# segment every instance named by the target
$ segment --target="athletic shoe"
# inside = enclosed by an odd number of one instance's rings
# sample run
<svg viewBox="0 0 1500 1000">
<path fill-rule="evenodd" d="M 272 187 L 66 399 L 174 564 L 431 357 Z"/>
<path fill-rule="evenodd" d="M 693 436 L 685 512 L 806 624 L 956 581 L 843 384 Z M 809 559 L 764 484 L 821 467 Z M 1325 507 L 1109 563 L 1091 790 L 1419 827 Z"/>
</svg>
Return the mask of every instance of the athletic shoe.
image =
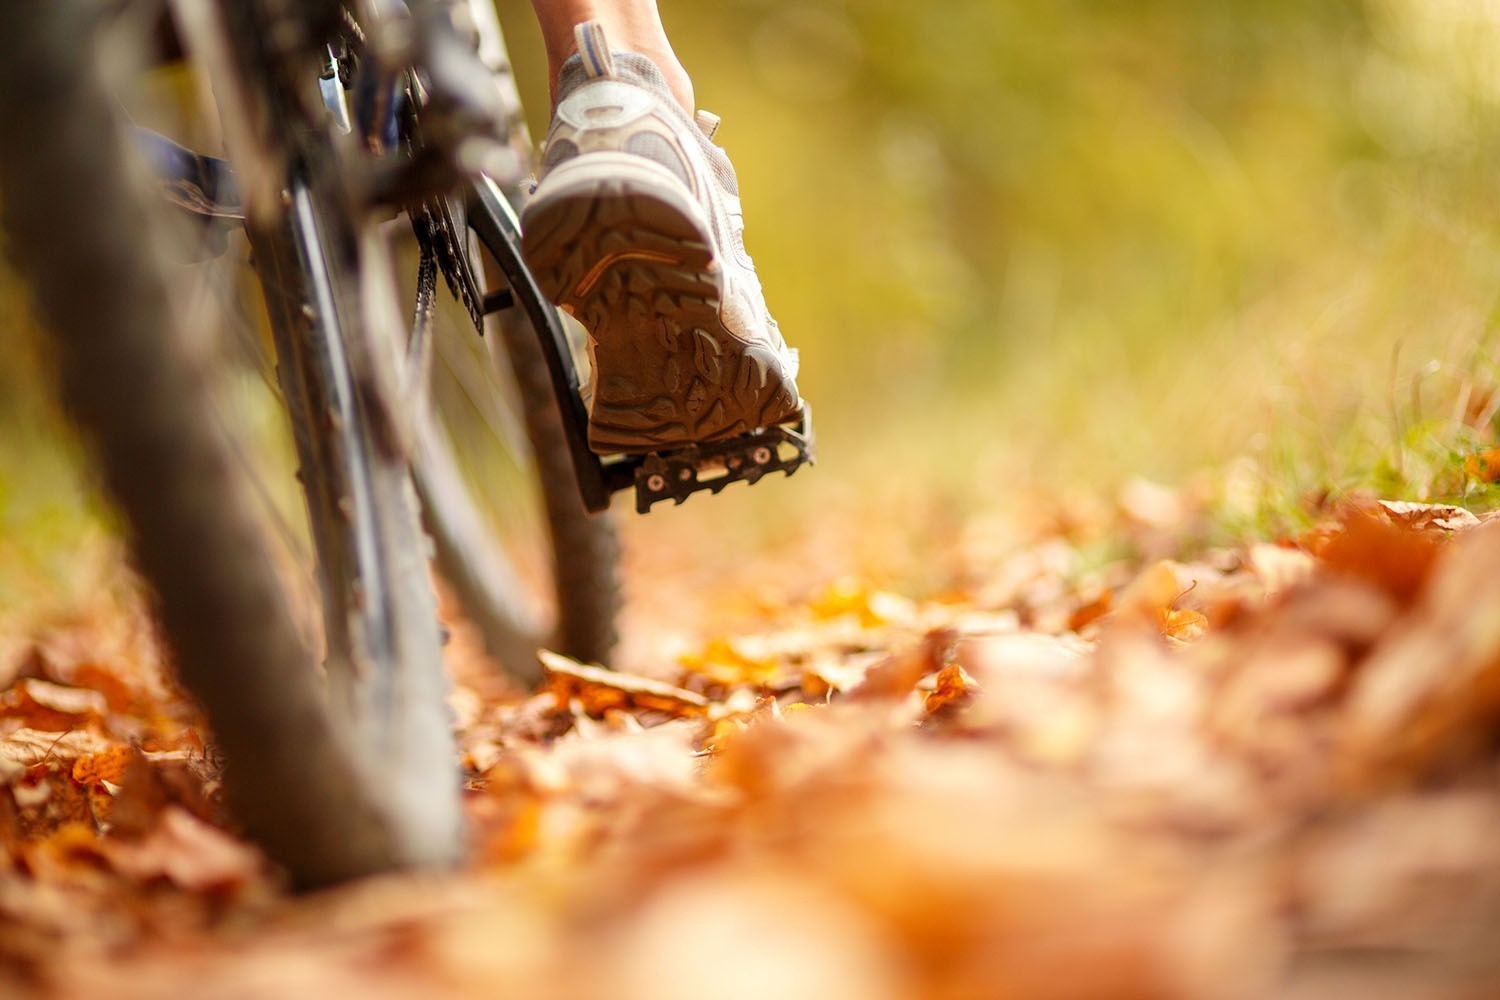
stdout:
<svg viewBox="0 0 1500 1000">
<path fill-rule="evenodd" d="M 691 119 L 675 101 L 655 63 L 638 53 L 610 52 L 598 21 L 575 28 L 580 50 L 561 67 L 556 110 L 546 143 L 539 183 L 523 214 L 523 247 L 529 265 L 545 294 L 587 328 L 594 365 L 589 436 L 591 448 L 601 454 L 647 452 L 721 439 L 794 419 L 799 412 L 796 352 L 787 347 L 766 308 L 754 266 L 744 248 L 742 215 L 735 174 L 724 152 L 711 141 L 719 120 L 705 111 Z"/>
</svg>

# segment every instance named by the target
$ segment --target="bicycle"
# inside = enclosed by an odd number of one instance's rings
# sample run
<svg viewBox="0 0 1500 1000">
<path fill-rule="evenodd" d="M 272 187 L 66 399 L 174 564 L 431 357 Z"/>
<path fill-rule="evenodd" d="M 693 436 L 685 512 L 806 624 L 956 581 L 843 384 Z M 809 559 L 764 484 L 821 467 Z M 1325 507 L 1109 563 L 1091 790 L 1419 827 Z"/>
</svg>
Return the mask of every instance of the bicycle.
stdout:
<svg viewBox="0 0 1500 1000">
<path fill-rule="evenodd" d="M 524 198 L 531 150 L 499 28 L 486 0 L 457 6 L 444 0 L 261 0 L 218 4 L 169 0 L 146 23 L 135 9 L 105 11 L 74 0 L 0 4 L 0 191 L 11 254 L 30 276 L 39 311 L 55 334 L 63 404 L 93 441 L 107 488 L 129 525 L 137 567 L 151 586 L 181 682 L 202 704 L 224 759 L 228 804 L 250 835 L 304 887 L 397 868 L 451 865 L 463 857 L 463 824 L 427 547 L 494 654 L 520 674 L 534 674 L 535 648 L 546 641 L 581 659 L 607 660 L 618 601 L 612 533 L 595 514 L 621 489 L 635 490 L 637 511 L 778 471 L 790 474 L 814 457 L 810 420 L 676 453 L 604 457 L 589 452 L 578 362 L 563 319 L 540 295 L 520 255 L 515 206 Z M 318 567 L 326 689 L 315 671 L 315 645 L 294 622 L 254 496 L 256 486 L 215 400 L 215 362 L 184 330 L 175 272 L 162 263 L 162 233 L 188 219 L 199 242 L 244 227 L 274 339 L 277 393 L 290 422 Z M 512 372 L 547 516 L 559 624 L 549 636 L 496 566 L 454 444 L 463 420 L 441 419 L 429 408 L 436 284 L 441 273 L 481 335 L 491 322 Z M 229 152 L 228 164 L 126 126 L 100 72 L 105 38 L 129 53 L 182 56 L 207 73 Z M 405 212 L 419 249 L 410 325 L 400 320 L 389 217 Z M 154 175 L 139 168 L 140 151 L 156 161 Z"/>
</svg>

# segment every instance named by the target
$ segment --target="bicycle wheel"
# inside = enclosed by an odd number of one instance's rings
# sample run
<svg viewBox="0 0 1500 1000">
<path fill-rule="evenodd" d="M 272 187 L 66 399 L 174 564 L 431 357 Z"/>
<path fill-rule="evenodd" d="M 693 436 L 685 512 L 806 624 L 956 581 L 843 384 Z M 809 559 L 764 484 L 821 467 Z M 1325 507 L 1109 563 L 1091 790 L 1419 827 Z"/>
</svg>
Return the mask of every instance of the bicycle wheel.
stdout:
<svg viewBox="0 0 1500 1000">
<path fill-rule="evenodd" d="M 217 57 L 219 119 L 239 136 L 245 161 L 271 165 L 272 198 L 247 203 L 245 224 L 275 343 L 278 381 L 294 438 L 321 586 L 330 719 L 357 759 L 356 778 L 415 863 L 445 863 L 458 857 L 462 829 L 458 781 L 435 601 L 428 569 L 430 545 L 420 523 L 410 470 L 412 447 L 396 394 L 401 328 L 391 270 L 371 214 L 351 202 L 334 125 L 317 99 L 318 52 L 330 41 L 302 10 L 272 4 L 241 3 L 218 6 L 182 5 L 183 18 L 220 16 L 222 20 L 188 25 L 189 45 L 201 62 Z"/>
<path fill-rule="evenodd" d="M 458 315 L 437 326 L 433 391 L 435 419 L 422 425 L 422 446 L 416 475 L 441 574 L 453 585 L 460 604 L 481 633 L 487 651 L 513 675 L 530 683 L 541 673 L 536 650 L 545 647 L 586 662 L 608 663 L 616 640 L 615 622 L 619 611 L 618 546 L 610 518 L 589 515 L 582 505 L 556 395 L 533 324 L 562 324 L 561 317 L 519 265 L 519 231 L 509 206 L 491 185 L 487 204 L 478 200 L 470 207 L 479 244 L 498 244 L 499 254 L 470 252 L 512 304 L 486 323 L 488 347 L 475 339 L 467 317 Z"/>
<path fill-rule="evenodd" d="M 484 320 L 488 349 L 475 340 L 463 308 L 451 311 L 452 323 L 437 325 L 433 390 L 436 420 L 421 424 L 423 446 L 416 470 L 426 523 L 436 544 L 437 564 L 493 658 L 518 679 L 533 683 L 541 674 L 537 648 L 546 647 L 582 661 L 607 664 L 614 650 L 620 601 L 618 546 L 610 517 L 589 515 L 582 504 L 556 395 L 538 335 L 556 336 L 565 321 L 535 285 L 521 259 L 517 210 L 529 186 L 519 170 L 508 178 L 475 181 L 463 213 L 470 231 L 449 233 L 456 250 L 465 252 L 479 297 L 490 291 L 510 304 Z M 493 77 L 507 120 L 506 145 L 524 165 L 533 152 L 501 29 L 489 0 L 469 0 L 479 56 Z"/>
<path fill-rule="evenodd" d="M 291 159 L 286 215 L 252 231 L 277 327 L 283 383 L 299 442 L 322 575 L 331 697 L 324 690 L 287 611 L 235 448 L 213 418 L 215 374 L 181 328 L 171 275 L 160 262 L 162 223 L 142 189 L 90 42 L 96 28 L 85 5 L 56 0 L 48 4 L 0 4 L 0 192 L 11 254 L 32 280 L 38 308 L 56 335 L 64 405 L 95 444 L 105 484 L 129 525 L 136 564 L 157 595 L 159 615 L 183 683 L 202 704 L 226 761 L 226 792 L 247 831 L 302 885 L 317 885 L 398 867 L 452 863 L 461 853 L 458 787 L 426 561 L 406 466 L 378 441 L 382 426 L 360 384 L 361 317 L 350 301 L 360 248 L 330 207 L 321 165 Z"/>
</svg>

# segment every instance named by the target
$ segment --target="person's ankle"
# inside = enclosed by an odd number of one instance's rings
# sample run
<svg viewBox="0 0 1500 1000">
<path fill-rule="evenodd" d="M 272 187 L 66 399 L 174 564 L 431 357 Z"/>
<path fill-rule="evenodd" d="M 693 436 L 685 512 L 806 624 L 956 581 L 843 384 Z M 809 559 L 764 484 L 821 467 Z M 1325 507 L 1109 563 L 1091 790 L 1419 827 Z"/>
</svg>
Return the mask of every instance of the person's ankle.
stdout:
<svg viewBox="0 0 1500 1000">
<path fill-rule="evenodd" d="M 671 48 L 623 44 L 611 36 L 611 47 L 621 51 L 635 52 L 649 59 L 661 72 L 669 90 L 677 102 L 690 117 L 695 113 L 693 82 Z M 565 57 L 563 53 L 556 53 L 557 64 L 550 67 L 551 99 L 555 108 L 557 97 L 557 80 L 563 58 L 572 56 L 574 52 L 569 50 Z"/>
<path fill-rule="evenodd" d="M 664 52 L 636 49 L 643 55 L 652 61 L 662 73 L 667 85 L 677 102 L 691 118 L 695 109 L 693 84 L 685 69 L 670 49 Z"/>
</svg>

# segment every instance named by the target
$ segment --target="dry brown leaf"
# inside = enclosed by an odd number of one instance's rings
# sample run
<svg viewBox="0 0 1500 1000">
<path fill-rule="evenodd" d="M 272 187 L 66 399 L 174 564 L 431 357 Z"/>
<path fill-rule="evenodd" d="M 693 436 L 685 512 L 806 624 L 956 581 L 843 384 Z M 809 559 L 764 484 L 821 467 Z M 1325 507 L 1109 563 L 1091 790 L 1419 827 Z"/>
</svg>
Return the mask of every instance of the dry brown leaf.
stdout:
<svg viewBox="0 0 1500 1000">
<path fill-rule="evenodd" d="M 871 667 L 860 684 L 848 693 L 852 701 L 900 699 L 911 693 L 922 678 L 939 670 L 950 659 L 956 634 L 948 630 L 937 630 L 930 633 L 919 643 L 897 652 Z"/>
<path fill-rule="evenodd" d="M 1293 857 L 1293 893 L 1310 946 L 1320 949 L 1362 949 L 1406 952 L 1437 951 L 1457 945 L 1485 924 L 1485 908 L 1493 905 L 1493 873 L 1500 870 L 1500 844 L 1493 835 L 1500 823 L 1500 802 L 1488 789 L 1472 788 L 1409 796 L 1380 803 L 1362 813 L 1318 825 Z"/>
<path fill-rule="evenodd" d="M 61 685 L 37 679 L 24 678 L 0 695 L 0 718 L 18 720 L 21 727 L 37 730 L 64 731 L 83 728 L 102 721 L 108 706 L 103 695 L 95 691 Z"/>
<path fill-rule="evenodd" d="M 816 618 L 825 619 L 852 617 L 864 628 L 874 628 L 894 624 L 909 624 L 915 620 L 915 607 L 911 601 L 896 594 L 872 589 L 852 577 L 833 583 L 824 593 L 810 602 L 809 609 Z"/>
<path fill-rule="evenodd" d="M 1201 637 L 1208 629 L 1208 618 L 1200 612 L 1189 609 L 1164 609 L 1160 612 L 1159 627 L 1162 635 L 1179 642 L 1186 642 Z"/>
<path fill-rule="evenodd" d="M 84 730 L 50 731 L 22 728 L 0 736 L 0 761 L 29 766 L 49 760 L 71 761 L 83 756 L 105 752 L 115 745 L 102 737 Z"/>
<path fill-rule="evenodd" d="M 678 658 L 683 670 L 705 676 L 720 684 L 748 684 L 760 686 L 769 685 L 788 674 L 788 669 L 782 657 L 748 650 L 745 642 L 721 636 L 710 641 L 701 650 Z"/>
<path fill-rule="evenodd" d="M 1394 598 L 1382 588 L 1368 581 L 1355 578 L 1322 574 L 1284 595 L 1282 599 L 1240 629 L 1240 635 L 1249 638 L 1268 633 L 1314 637 L 1339 642 L 1352 655 L 1360 655 L 1377 642 L 1400 616 L 1400 609 Z"/>
<path fill-rule="evenodd" d="M 546 672 L 548 687 L 560 705 L 576 704 L 590 716 L 601 717 L 611 711 L 654 711 L 680 717 L 698 717 L 706 714 L 709 702 L 704 696 L 654 679 L 588 666 L 544 650 L 539 653 Z"/>
<path fill-rule="evenodd" d="M 836 997 L 888 1000 L 910 995 L 907 972 L 872 918 L 800 870 L 764 864 L 753 866 L 722 864 L 681 876 L 658 888 L 595 955 L 599 965 L 596 983 L 608 984 L 607 994 L 620 1000 L 698 1000 L 708 994 L 717 1000 L 824 1000 Z"/>
<path fill-rule="evenodd" d="M 161 812 L 170 806 L 176 806 L 205 821 L 222 819 L 214 805 L 214 797 L 217 791 L 217 776 L 205 761 L 180 752 L 148 753 L 132 752 L 125 760 L 123 773 L 108 808 L 108 818 L 112 834 L 126 838 L 143 836 L 153 829 Z"/>
<path fill-rule="evenodd" d="M 1351 778 L 1365 787 L 1378 787 L 1466 759 L 1493 745 L 1495 724 L 1500 721 L 1500 616 L 1493 612 L 1500 604 L 1500 522 L 1469 531 L 1449 549 L 1433 571 L 1431 584 L 1406 618 L 1380 643 L 1360 670 L 1350 700 L 1344 751 Z"/>
<path fill-rule="evenodd" d="M 74 762 L 71 773 L 74 781 L 84 785 L 109 783 L 117 786 L 122 784 L 131 760 L 139 753 L 131 746 L 116 746 L 102 752 L 81 757 Z"/>
<path fill-rule="evenodd" d="M 608 803 L 647 790 L 685 791 L 693 786 L 698 771 L 697 746 L 699 726 L 690 720 L 678 719 L 648 729 L 587 737 L 576 731 L 557 740 L 543 752 L 547 766 L 560 772 L 550 779 L 555 790 L 560 787 L 588 804 Z M 533 765 L 541 763 L 532 757 Z"/>
<path fill-rule="evenodd" d="M 1162 635 L 1178 641 L 1186 641 L 1200 637 L 1208 627 L 1208 618 L 1198 609 L 1178 607 L 1179 603 L 1198 587 L 1198 570 L 1170 560 L 1160 560 L 1143 569 L 1118 596 L 1116 617 L 1128 620 L 1135 619 L 1148 621 Z"/>
<path fill-rule="evenodd" d="M 870 668 L 880 661 L 880 654 L 839 654 L 825 650 L 814 653 L 803 668 L 800 685 L 804 697 L 815 700 L 822 699 L 834 693 L 842 694 L 858 687 L 864 680 Z"/>
<path fill-rule="evenodd" d="M 1168 560 L 1159 560 L 1142 569 L 1119 595 L 1117 603 L 1122 612 L 1142 613 L 1149 617 L 1153 617 L 1176 604 L 1179 598 L 1191 588 L 1192 583 L 1183 571 L 1181 564 Z"/>
<path fill-rule="evenodd" d="M 1379 500 L 1379 506 L 1390 519 L 1405 526 L 1421 530 L 1435 529 L 1445 531 L 1456 531 L 1478 526 L 1479 518 L 1465 508 L 1443 504 L 1432 504 L 1401 501 Z"/>
<path fill-rule="evenodd" d="M 8 793 L 15 806 L 18 824 L 26 838 L 34 840 L 48 836 L 65 827 L 74 826 L 92 831 L 96 829 L 98 820 L 90 791 L 72 780 L 70 767 L 65 761 L 47 760 L 30 766 L 25 775 L 11 782 Z"/>
<path fill-rule="evenodd" d="M 175 806 L 168 806 L 161 813 L 156 827 L 140 841 L 103 841 L 100 848 L 114 869 L 142 883 L 162 879 L 191 892 L 231 892 L 264 879 L 262 856 L 247 845 Z"/>
<path fill-rule="evenodd" d="M 72 686 L 98 692 L 104 698 L 108 708 L 114 712 L 125 713 L 135 707 L 141 696 L 135 687 L 129 683 L 117 672 L 97 663 L 83 662 L 74 667 L 68 680 Z"/>
<path fill-rule="evenodd" d="M 1313 574 L 1316 565 L 1312 556 L 1304 550 L 1292 546 L 1258 543 L 1250 546 L 1247 555 L 1247 561 L 1252 572 L 1261 582 L 1267 594 L 1277 594 L 1305 581 Z"/>
<path fill-rule="evenodd" d="M 1056 678 L 1080 677 L 1087 667 L 1086 658 L 1093 648 L 1091 644 L 1072 636 L 1056 636 L 1030 632 L 1011 632 L 1006 633 L 960 636 L 954 644 L 956 660 L 983 685 L 1018 676 L 1036 676 Z"/>
<path fill-rule="evenodd" d="M 1377 585 L 1403 604 L 1414 600 L 1446 540 L 1442 534 L 1418 529 L 1356 507 L 1350 507 L 1343 514 L 1340 529 L 1315 547 L 1314 552 L 1324 566 L 1338 574 L 1351 576 Z"/>
<path fill-rule="evenodd" d="M 1104 589 L 1100 594 L 1074 611 L 1069 617 L 1067 626 L 1070 631 L 1078 632 L 1109 614 L 1113 607 L 1114 601 L 1114 595 L 1112 590 Z"/>
<path fill-rule="evenodd" d="M 930 718 L 943 718 L 961 710 L 971 702 L 980 687 L 963 669 L 957 662 L 946 664 L 935 676 L 935 688 L 924 700 L 924 710 Z"/>
</svg>

